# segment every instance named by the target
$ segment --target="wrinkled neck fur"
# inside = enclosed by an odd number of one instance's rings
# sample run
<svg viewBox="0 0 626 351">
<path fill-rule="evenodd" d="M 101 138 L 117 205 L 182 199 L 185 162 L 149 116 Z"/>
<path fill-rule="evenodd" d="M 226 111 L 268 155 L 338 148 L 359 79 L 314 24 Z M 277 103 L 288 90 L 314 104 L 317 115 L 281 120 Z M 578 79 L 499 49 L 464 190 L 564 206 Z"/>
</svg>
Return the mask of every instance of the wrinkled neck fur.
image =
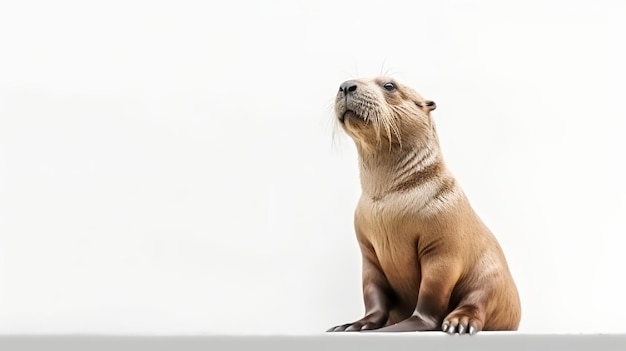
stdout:
<svg viewBox="0 0 626 351">
<path fill-rule="evenodd" d="M 377 199 L 381 198 L 412 178 L 420 177 L 420 172 L 426 171 L 431 167 L 435 165 L 441 165 L 443 168 L 443 160 L 439 144 L 436 140 L 430 140 L 429 142 L 412 145 L 405 145 L 401 148 L 397 145 L 393 145 L 392 148 L 381 144 L 378 148 L 356 146 L 359 153 L 360 174 L 362 190 L 364 193 L 373 199 Z"/>
</svg>

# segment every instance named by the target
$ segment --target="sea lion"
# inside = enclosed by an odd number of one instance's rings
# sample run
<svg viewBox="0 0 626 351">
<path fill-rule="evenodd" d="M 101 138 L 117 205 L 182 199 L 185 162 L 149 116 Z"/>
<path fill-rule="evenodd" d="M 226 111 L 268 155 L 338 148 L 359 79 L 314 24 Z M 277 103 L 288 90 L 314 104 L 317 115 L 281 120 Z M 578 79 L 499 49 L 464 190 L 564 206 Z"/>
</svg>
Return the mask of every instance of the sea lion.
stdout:
<svg viewBox="0 0 626 351">
<path fill-rule="evenodd" d="M 350 80 L 341 84 L 335 100 L 335 111 L 338 123 L 355 143 L 358 151 L 362 192 L 354 216 L 355 231 L 362 255 L 362 275 L 365 316 L 357 321 L 333 327 L 327 331 L 425 331 L 442 330 L 450 334 L 473 334 L 482 330 L 517 330 L 521 316 L 519 295 L 501 247 L 494 236 L 474 211 L 464 193 L 444 162 L 434 122 L 430 114 L 436 107 L 435 102 L 425 99 L 412 89 L 387 76 L 378 78 Z"/>
</svg>

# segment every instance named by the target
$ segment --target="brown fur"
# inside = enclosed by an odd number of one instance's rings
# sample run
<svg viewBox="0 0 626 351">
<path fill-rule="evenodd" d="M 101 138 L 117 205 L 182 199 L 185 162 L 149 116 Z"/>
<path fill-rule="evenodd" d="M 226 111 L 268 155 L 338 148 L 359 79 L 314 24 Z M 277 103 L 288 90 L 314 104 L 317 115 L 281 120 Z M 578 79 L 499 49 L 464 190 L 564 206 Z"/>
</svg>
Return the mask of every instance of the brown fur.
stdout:
<svg viewBox="0 0 626 351">
<path fill-rule="evenodd" d="M 335 110 L 341 126 L 355 142 L 359 154 L 362 194 L 355 212 L 355 228 L 363 259 L 363 293 L 366 315 L 358 321 L 334 327 L 328 331 L 358 331 L 362 330 L 399 331 L 440 330 L 450 333 L 473 333 L 483 330 L 517 330 L 521 315 L 520 301 L 504 255 L 496 239 L 475 213 L 465 195 L 444 163 L 434 123 L 430 115 L 436 104 L 390 78 L 380 77 L 343 82 L 336 97 Z"/>
</svg>

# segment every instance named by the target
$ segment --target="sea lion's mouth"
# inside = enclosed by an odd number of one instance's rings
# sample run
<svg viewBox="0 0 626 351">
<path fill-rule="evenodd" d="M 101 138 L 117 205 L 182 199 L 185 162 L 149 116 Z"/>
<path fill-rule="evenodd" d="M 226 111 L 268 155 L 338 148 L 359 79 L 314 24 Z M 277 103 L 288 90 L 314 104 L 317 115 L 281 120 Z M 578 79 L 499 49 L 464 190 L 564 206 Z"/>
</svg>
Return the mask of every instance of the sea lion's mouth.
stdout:
<svg viewBox="0 0 626 351">
<path fill-rule="evenodd" d="M 346 110 L 341 116 L 339 119 L 341 123 L 344 123 L 346 119 L 346 118 L 351 117 L 357 117 L 358 119 L 358 116 L 354 111 L 350 110 Z"/>
</svg>

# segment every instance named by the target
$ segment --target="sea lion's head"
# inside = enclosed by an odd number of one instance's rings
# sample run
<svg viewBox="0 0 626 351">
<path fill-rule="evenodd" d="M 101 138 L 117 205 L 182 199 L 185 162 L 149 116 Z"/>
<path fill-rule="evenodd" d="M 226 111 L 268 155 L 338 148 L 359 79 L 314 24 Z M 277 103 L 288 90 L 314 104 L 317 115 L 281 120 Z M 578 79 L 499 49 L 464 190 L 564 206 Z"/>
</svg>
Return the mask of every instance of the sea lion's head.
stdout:
<svg viewBox="0 0 626 351">
<path fill-rule="evenodd" d="M 335 110 L 338 121 L 349 136 L 362 148 L 372 150 L 383 148 L 401 147 L 405 144 L 423 144 L 436 139 L 436 132 L 430 114 L 436 107 L 435 102 L 425 99 L 412 89 L 389 77 L 375 77 L 377 78 L 348 80 L 340 85 L 335 102 Z"/>
</svg>

